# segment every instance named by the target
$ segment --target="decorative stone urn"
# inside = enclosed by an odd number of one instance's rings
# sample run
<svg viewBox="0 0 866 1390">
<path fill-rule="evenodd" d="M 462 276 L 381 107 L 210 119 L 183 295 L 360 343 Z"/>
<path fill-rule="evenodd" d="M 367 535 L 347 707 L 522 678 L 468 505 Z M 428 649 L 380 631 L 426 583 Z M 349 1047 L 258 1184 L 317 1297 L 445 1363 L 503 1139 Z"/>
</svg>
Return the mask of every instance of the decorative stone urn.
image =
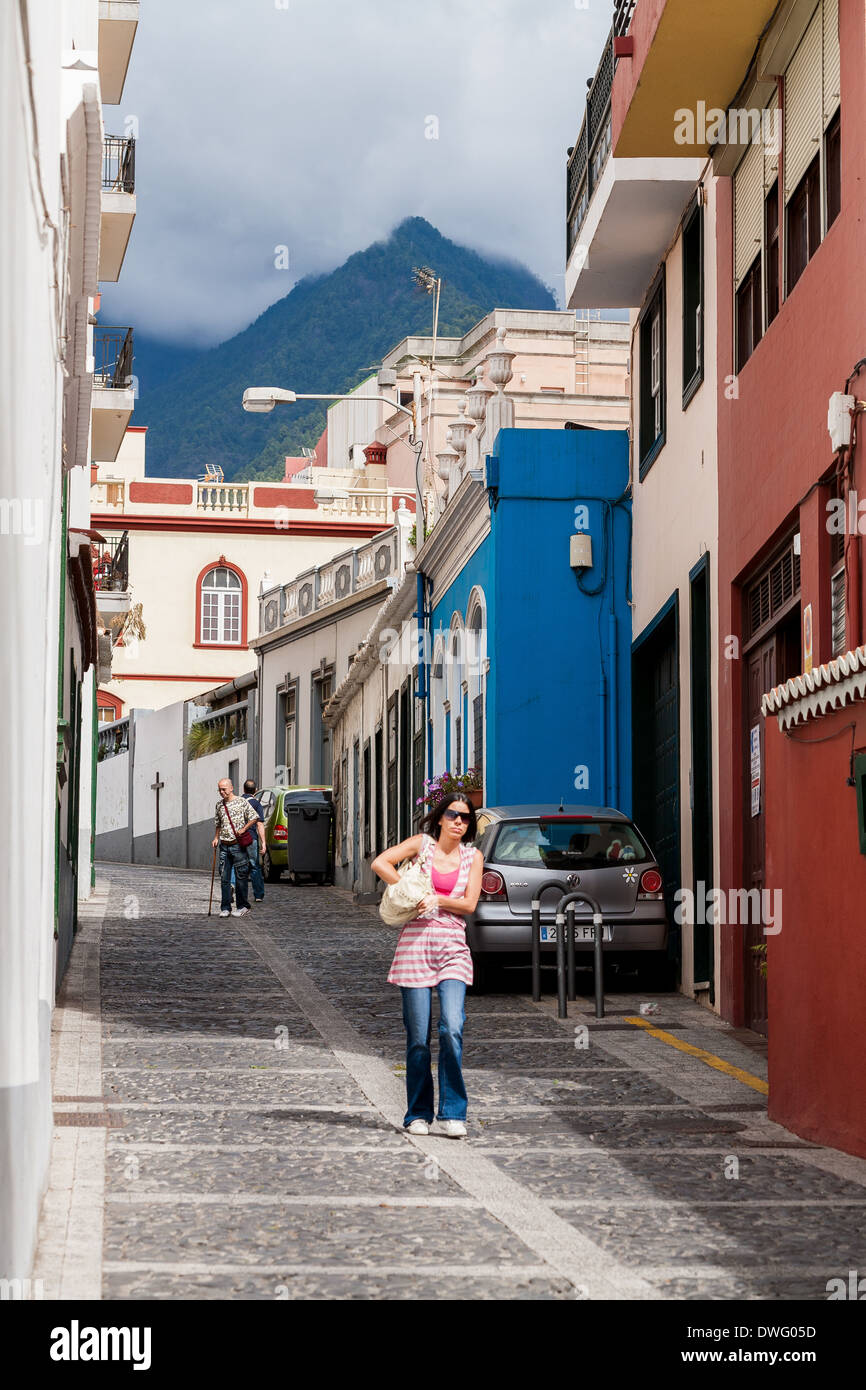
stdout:
<svg viewBox="0 0 866 1390">
<path fill-rule="evenodd" d="M 437 473 L 440 479 L 447 484 L 450 480 L 455 465 L 459 462 L 460 456 L 456 449 L 449 447 L 437 454 Z"/>
<path fill-rule="evenodd" d="M 501 326 L 497 331 L 497 344 L 495 349 L 489 353 L 486 359 L 487 373 L 491 382 L 498 388 L 501 395 L 505 386 L 509 383 L 513 376 L 512 365 L 517 353 L 505 348 L 506 330 Z"/>
</svg>

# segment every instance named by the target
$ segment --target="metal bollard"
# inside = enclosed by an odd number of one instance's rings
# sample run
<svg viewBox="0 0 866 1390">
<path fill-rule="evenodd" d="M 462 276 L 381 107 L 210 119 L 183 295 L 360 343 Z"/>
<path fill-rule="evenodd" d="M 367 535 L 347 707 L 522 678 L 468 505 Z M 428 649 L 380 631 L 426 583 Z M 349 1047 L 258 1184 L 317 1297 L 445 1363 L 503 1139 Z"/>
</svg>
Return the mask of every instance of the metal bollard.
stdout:
<svg viewBox="0 0 866 1390">
<path fill-rule="evenodd" d="M 575 903 L 569 903 L 566 908 L 567 928 L 566 948 L 567 956 L 567 997 L 569 1001 L 576 1001 L 576 971 L 575 948 Z"/>
<path fill-rule="evenodd" d="M 604 1006 L 603 951 L 603 921 L 602 914 L 597 911 L 593 914 L 594 940 L 594 975 L 595 997 L 595 1013 L 597 1019 L 605 1017 Z"/>
<path fill-rule="evenodd" d="M 539 1002 L 541 998 L 540 949 L 540 900 L 534 899 L 531 904 L 532 910 L 531 942 L 532 978 L 532 996 L 533 1002 Z"/>
<path fill-rule="evenodd" d="M 558 1018 L 567 1018 L 566 975 L 565 914 L 558 911 L 556 915 L 556 954 Z"/>
</svg>

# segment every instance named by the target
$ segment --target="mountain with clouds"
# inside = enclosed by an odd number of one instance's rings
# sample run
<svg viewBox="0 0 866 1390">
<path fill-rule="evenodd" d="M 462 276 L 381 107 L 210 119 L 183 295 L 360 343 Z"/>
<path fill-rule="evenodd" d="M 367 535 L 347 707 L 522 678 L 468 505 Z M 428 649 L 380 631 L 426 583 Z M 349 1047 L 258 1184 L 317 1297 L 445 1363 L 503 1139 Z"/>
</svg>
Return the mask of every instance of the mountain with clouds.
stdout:
<svg viewBox="0 0 866 1390">
<path fill-rule="evenodd" d="M 244 412 L 240 402 L 248 385 L 283 386 L 298 392 L 339 393 L 353 389 L 376 369 L 385 353 L 406 335 L 431 333 L 433 300 L 413 283 L 413 267 L 428 264 L 442 277 L 439 335 L 459 336 L 493 308 L 556 309 L 553 293 L 520 264 L 489 259 L 445 238 L 422 217 L 405 219 L 388 238 L 354 254 L 332 273 L 304 279 L 241 332 L 210 350 L 182 349 L 143 336 L 137 344 L 134 370 L 140 383 L 133 423 L 147 426 L 147 472 L 153 476 L 196 477 L 209 462 L 221 465 L 227 478 L 282 477 L 284 456 L 316 443 L 325 424 L 325 402 L 300 402 L 265 415 Z"/>
</svg>

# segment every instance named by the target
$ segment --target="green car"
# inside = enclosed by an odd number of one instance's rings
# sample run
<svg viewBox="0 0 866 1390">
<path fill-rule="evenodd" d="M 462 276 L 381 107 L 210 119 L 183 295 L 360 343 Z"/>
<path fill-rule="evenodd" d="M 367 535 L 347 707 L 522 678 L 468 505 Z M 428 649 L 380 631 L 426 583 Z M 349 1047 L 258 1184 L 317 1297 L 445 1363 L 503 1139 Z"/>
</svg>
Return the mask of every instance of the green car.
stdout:
<svg viewBox="0 0 866 1390">
<path fill-rule="evenodd" d="M 294 803 L 302 803 L 306 805 L 332 805 L 332 787 L 319 785 L 315 786 L 279 786 L 262 789 L 259 794 L 265 817 L 265 832 L 266 848 L 262 869 L 268 883 L 276 883 L 288 868 L 288 826 L 287 807 Z M 322 855 L 316 860 L 317 868 L 300 870 L 302 874 L 321 883 L 327 882 L 331 877 L 333 842 L 333 817 L 331 822 L 327 858 L 327 868 L 319 868 L 317 864 L 325 862 Z"/>
</svg>

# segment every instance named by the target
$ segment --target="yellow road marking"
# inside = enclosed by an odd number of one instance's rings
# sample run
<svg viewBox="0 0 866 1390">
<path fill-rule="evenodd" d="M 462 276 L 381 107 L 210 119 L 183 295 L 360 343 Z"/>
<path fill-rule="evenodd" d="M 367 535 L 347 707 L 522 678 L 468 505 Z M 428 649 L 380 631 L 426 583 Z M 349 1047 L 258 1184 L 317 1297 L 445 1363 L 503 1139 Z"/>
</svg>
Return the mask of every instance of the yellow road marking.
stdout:
<svg viewBox="0 0 866 1390">
<path fill-rule="evenodd" d="M 648 1034 L 684 1053 L 698 1058 L 711 1067 L 739 1081 L 764 1095 L 768 1095 L 768 1083 L 756 1076 L 743 1070 L 707 1051 L 684 1041 L 667 1032 L 657 1028 L 642 1017 L 632 1015 L 624 1020 L 628 1023 L 643 1028 Z"/>
</svg>

